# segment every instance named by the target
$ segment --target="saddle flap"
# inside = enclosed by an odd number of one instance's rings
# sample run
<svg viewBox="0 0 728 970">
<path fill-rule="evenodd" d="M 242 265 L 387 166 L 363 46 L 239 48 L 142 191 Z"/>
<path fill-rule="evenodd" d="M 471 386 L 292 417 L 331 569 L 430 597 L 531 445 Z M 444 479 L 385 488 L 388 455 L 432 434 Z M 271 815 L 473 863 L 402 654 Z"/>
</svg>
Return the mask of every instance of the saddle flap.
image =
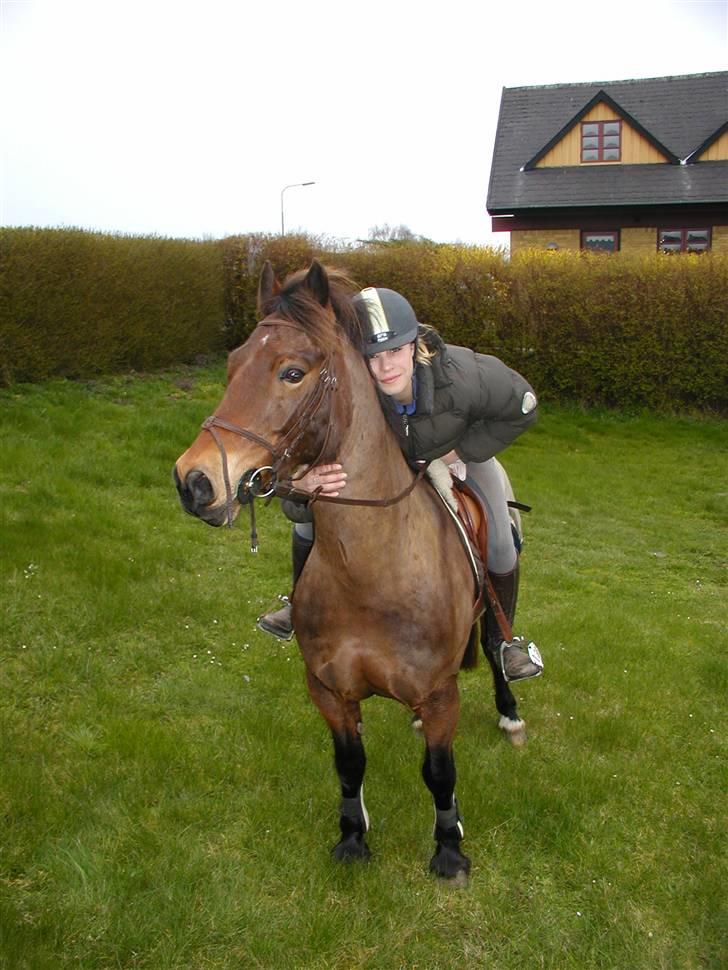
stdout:
<svg viewBox="0 0 728 970">
<path fill-rule="evenodd" d="M 457 515 L 465 530 L 467 537 L 477 554 L 484 571 L 487 563 L 487 511 L 482 497 L 467 482 L 453 477 L 453 493 L 457 502 Z"/>
</svg>

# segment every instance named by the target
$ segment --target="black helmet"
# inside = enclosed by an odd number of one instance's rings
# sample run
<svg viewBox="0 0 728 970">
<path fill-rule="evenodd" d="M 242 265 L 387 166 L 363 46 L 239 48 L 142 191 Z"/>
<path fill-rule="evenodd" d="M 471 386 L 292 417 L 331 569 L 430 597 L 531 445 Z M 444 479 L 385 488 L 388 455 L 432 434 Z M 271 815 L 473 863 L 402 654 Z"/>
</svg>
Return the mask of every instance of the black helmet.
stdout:
<svg viewBox="0 0 728 970">
<path fill-rule="evenodd" d="M 397 292 L 384 288 L 365 288 L 353 298 L 359 314 L 365 321 L 365 356 L 372 356 L 386 350 L 393 350 L 415 341 L 418 334 L 418 322 L 413 309 L 407 300 Z"/>
</svg>

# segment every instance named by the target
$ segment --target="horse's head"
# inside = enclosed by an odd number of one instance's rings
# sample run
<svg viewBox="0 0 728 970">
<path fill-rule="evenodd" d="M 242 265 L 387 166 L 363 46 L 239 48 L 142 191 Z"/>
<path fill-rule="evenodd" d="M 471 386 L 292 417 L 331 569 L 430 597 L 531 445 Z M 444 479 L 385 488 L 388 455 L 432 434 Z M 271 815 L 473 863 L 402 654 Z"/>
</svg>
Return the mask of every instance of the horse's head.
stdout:
<svg viewBox="0 0 728 970">
<path fill-rule="evenodd" d="M 247 341 L 229 355 L 227 389 L 214 415 L 206 420 L 198 437 L 176 462 L 174 476 L 184 510 L 215 526 L 231 521 L 243 504 L 277 477 L 288 477 L 300 466 L 332 458 L 337 444 L 332 428 L 332 396 L 337 387 L 336 370 L 344 334 L 356 342 L 359 326 L 350 298 L 351 287 L 342 275 L 328 272 L 315 260 L 307 271 L 295 273 L 280 288 L 268 262 L 262 271 L 258 293 L 258 310 L 263 318 Z M 338 392 L 338 410 L 348 406 Z"/>
</svg>

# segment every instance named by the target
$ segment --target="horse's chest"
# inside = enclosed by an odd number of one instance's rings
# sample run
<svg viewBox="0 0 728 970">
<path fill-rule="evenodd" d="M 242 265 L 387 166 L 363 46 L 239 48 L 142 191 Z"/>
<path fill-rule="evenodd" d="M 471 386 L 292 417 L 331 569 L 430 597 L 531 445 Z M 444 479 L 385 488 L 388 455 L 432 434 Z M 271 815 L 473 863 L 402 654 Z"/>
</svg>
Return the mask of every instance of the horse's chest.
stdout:
<svg viewBox="0 0 728 970">
<path fill-rule="evenodd" d="M 360 699 L 375 694 L 391 697 L 411 705 L 421 695 L 424 685 L 427 692 L 433 684 L 439 683 L 456 672 L 459 666 L 452 651 L 443 648 L 443 636 L 441 632 L 433 634 L 432 625 L 415 616 L 395 615 L 374 622 L 357 614 L 349 614 L 348 619 L 341 617 L 324 629 L 317 629 L 315 624 L 304 626 L 298 633 L 299 644 L 304 661 L 312 674 L 332 692 L 349 699 Z"/>
</svg>

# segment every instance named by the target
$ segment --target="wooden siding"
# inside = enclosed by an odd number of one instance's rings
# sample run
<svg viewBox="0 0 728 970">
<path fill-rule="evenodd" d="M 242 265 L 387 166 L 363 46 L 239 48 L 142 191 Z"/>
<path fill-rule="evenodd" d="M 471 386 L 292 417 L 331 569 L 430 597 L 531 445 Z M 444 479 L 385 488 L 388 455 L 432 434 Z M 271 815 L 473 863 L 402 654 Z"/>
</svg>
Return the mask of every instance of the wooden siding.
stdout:
<svg viewBox="0 0 728 970">
<path fill-rule="evenodd" d="M 622 251 L 633 254 L 642 254 L 655 253 L 657 248 L 657 229 L 650 227 L 642 227 L 638 228 L 626 228 L 621 231 Z"/>
<path fill-rule="evenodd" d="M 713 161 L 728 160 L 728 132 L 725 132 L 698 157 L 698 161 Z"/>
<path fill-rule="evenodd" d="M 567 133 L 538 163 L 536 167 L 548 167 L 608 164 L 606 165 L 659 163 L 667 162 L 666 158 L 646 139 L 615 113 L 607 104 L 600 102 L 577 123 Z M 621 126 L 622 138 L 620 162 L 581 162 L 581 122 L 606 121 L 618 121 L 622 122 Z"/>
<path fill-rule="evenodd" d="M 530 248 L 546 249 L 553 243 L 560 249 L 576 250 L 580 249 L 580 229 L 563 229 L 513 231 L 510 235 L 510 251 L 513 253 Z"/>
<path fill-rule="evenodd" d="M 530 248 L 545 249 L 551 244 L 555 244 L 561 250 L 580 250 L 580 231 L 576 229 L 555 228 L 551 229 L 514 230 L 510 234 L 510 250 L 512 254 Z M 657 252 L 658 229 L 654 227 L 622 228 L 615 226 L 620 232 L 620 252 L 631 254 L 648 254 Z M 711 233 L 711 252 L 728 255 L 728 225 L 713 225 Z"/>
<path fill-rule="evenodd" d="M 711 249 L 715 253 L 728 255 L 728 226 L 725 225 L 713 226 L 712 232 Z"/>
</svg>

